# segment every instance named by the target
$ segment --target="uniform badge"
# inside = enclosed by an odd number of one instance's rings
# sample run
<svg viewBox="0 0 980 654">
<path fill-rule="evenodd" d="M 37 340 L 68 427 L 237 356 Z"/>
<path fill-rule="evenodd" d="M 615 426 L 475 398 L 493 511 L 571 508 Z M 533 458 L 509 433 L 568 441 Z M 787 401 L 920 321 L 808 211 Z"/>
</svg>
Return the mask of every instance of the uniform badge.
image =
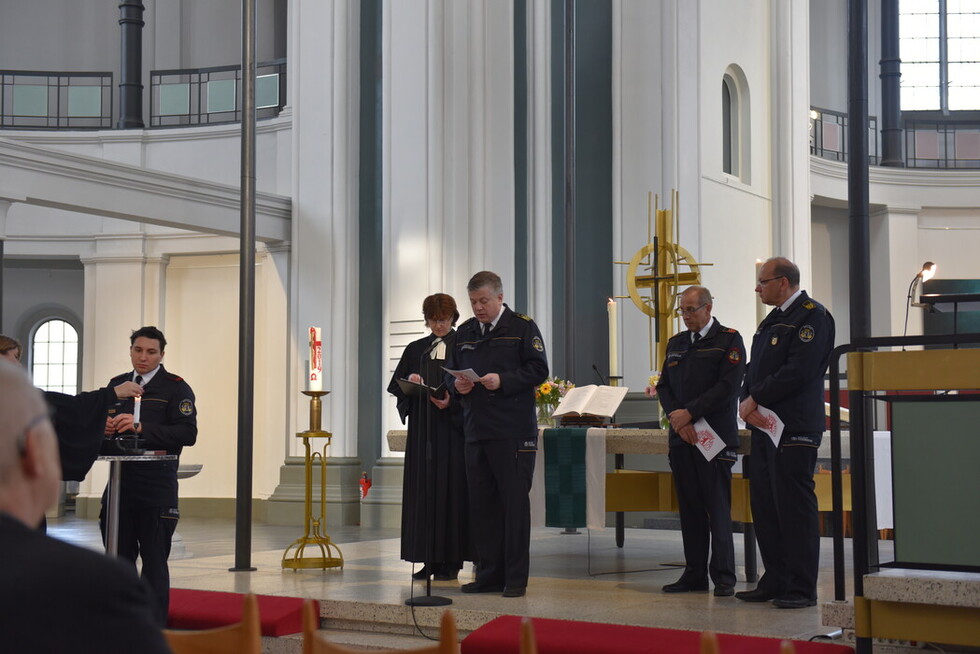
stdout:
<svg viewBox="0 0 980 654">
<path fill-rule="evenodd" d="M 800 328 L 799 333 L 799 337 L 802 342 L 808 342 L 812 341 L 815 335 L 814 329 L 809 325 L 805 325 Z"/>
<path fill-rule="evenodd" d="M 807 309 L 810 310 L 814 309 L 816 305 L 811 301 L 806 301 L 802 306 Z"/>
<path fill-rule="evenodd" d="M 774 346 L 778 343 L 778 338 L 777 336 L 773 336 L 771 339 L 770 343 L 773 347 Z"/>
<path fill-rule="evenodd" d="M 185 416 L 189 416 L 193 414 L 194 410 L 194 406 L 192 400 L 188 399 L 185 399 L 180 402 L 178 408 L 181 414 Z"/>
<path fill-rule="evenodd" d="M 732 348 L 728 353 L 728 357 L 729 361 L 733 363 L 737 363 L 740 361 L 741 357 L 739 350 L 736 348 Z"/>
<path fill-rule="evenodd" d="M 536 351 L 540 352 L 544 351 L 543 341 L 539 336 L 535 336 L 532 340 L 532 346 Z"/>
</svg>

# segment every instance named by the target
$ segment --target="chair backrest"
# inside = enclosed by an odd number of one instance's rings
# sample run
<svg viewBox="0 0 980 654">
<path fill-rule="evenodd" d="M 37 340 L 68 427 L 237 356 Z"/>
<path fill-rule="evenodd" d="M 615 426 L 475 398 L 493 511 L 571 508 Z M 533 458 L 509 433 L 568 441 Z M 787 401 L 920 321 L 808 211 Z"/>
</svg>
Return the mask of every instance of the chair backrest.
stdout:
<svg viewBox="0 0 980 654">
<path fill-rule="evenodd" d="M 783 640 L 780 644 L 780 654 L 795 654 L 795 648 L 792 642 L 787 640 Z"/>
<path fill-rule="evenodd" d="M 700 654 L 719 654 L 720 650 L 717 635 L 712 632 L 706 631 L 701 633 L 700 646 Z"/>
<path fill-rule="evenodd" d="M 192 631 L 164 630 L 165 637 L 174 654 L 262 654 L 261 629 L 257 598 L 252 593 L 244 595 L 242 621 L 233 625 L 206 630 Z"/>
<path fill-rule="evenodd" d="M 325 638 L 323 634 L 318 633 L 320 619 L 313 602 L 307 599 L 303 607 L 303 654 L 359 654 L 365 651 L 332 643 Z M 442 613 L 439 642 L 429 646 L 406 650 L 370 650 L 372 654 L 459 654 L 459 646 L 455 620 L 451 611 L 447 610 Z"/>
<path fill-rule="evenodd" d="M 535 632 L 531 618 L 524 616 L 521 621 L 520 644 L 520 654 L 538 654 L 538 650 L 536 644 Z"/>
</svg>

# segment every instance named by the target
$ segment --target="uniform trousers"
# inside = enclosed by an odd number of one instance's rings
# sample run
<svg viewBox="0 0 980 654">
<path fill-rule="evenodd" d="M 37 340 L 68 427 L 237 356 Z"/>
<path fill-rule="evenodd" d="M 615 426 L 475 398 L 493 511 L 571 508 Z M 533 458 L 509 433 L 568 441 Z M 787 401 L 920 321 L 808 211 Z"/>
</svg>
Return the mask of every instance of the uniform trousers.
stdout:
<svg viewBox="0 0 980 654">
<path fill-rule="evenodd" d="M 530 492 L 536 453 L 518 448 L 523 441 L 516 439 L 466 442 L 465 456 L 472 526 L 478 557 L 475 581 L 483 586 L 526 587 L 529 575 L 530 513 Z"/>
<path fill-rule="evenodd" d="M 178 521 L 175 516 L 176 510 L 169 507 L 120 507 L 118 530 L 118 556 L 135 564 L 138 557 L 142 560 L 140 576 L 150 589 L 155 601 L 155 617 L 162 628 L 166 625 L 169 608 L 170 580 L 168 563 L 173 535 Z M 106 536 L 106 508 L 100 514 L 100 524 L 104 543 Z"/>
<path fill-rule="evenodd" d="M 731 469 L 734 462 L 717 457 L 709 463 L 695 446 L 686 445 L 669 448 L 669 461 L 677 494 L 685 558 L 685 570 L 681 578 L 687 584 L 697 587 L 707 585 L 708 574 L 715 585 L 733 586 L 736 582 L 731 513 Z"/>
<path fill-rule="evenodd" d="M 752 428 L 751 456 L 747 457 L 746 466 L 750 481 L 751 506 L 757 539 L 765 572 L 757 587 L 779 597 L 794 596 L 815 600 L 820 548 L 818 507 L 813 477 L 817 455 L 817 446 L 806 444 L 787 444 L 789 434 L 783 433 L 778 451 L 768 435 Z M 820 435 L 808 435 L 813 443 L 819 443 Z"/>
</svg>

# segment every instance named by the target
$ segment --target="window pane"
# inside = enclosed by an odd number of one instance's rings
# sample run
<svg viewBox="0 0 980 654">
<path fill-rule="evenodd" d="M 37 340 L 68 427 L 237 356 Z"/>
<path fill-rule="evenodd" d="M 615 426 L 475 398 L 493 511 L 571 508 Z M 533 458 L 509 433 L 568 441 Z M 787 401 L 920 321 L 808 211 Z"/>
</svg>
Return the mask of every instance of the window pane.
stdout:
<svg viewBox="0 0 980 654">
<path fill-rule="evenodd" d="M 975 62 L 980 61 L 980 38 L 959 38 L 957 39 L 948 39 L 947 43 L 948 51 L 948 58 L 950 62 Z"/>
<path fill-rule="evenodd" d="M 939 90 L 938 86 L 905 87 L 901 87 L 901 106 L 902 110 L 912 111 L 919 110 L 935 110 L 939 109 Z"/>
<path fill-rule="evenodd" d="M 42 323 L 34 333 L 32 345 L 32 373 L 35 385 L 43 389 L 73 394 L 77 392 L 78 358 L 78 344 L 77 331 L 67 322 L 56 318 Z"/>
<path fill-rule="evenodd" d="M 899 9 L 900 13 L 938 13 L 938 0 L 900 0 Z"/>
<path fill-rule="evenodd" d="M 950 39 L 962 37 L 973 37 L 977 36 L 980 29 L 980 15 L 976 14 L 950 14 L 947 21 L 948 37 Z"/>
<path fill-rule="evenodd" d="M 901 39 L 900 44 L 900 57 L 902 61 L 903 69 L 906 64 L 918 62 L 938 62 L 939 58 L 939 38 L 920 38 L 918 39 Z"/>
<path fill-rule="evenodd" d="M 256 108 L 276 107 L 279 103 L 279 78 L 278 74 L 271 74 L 269 75 L 257 76 L 255 93 L 256 97 Z"/>
<path fill-rule="evenodd" d="M 68 88 L 68 115 L 71 117 L 101 117 L 101 111 L 102 89 L 97 86 L 76 86 Z"/>
<path fill-rule="evenodd" d="M 230 80 L 215 80 L 207 82 L 207 109 L 208 113 L 229 112 L 236 111 L 236 81 L 232 79 Z"/>
<path fill-rule="evenodd" d="M 189 113 L 189 84 L 163 84 L 159 86 L 159 109 L 160 115 L 180 115 Z"/>
<path fill-rule="evenodd" d="M 962 13 L 980 13 L 980 0 L 947 0 L 947 14 Z"/>
<path fill-rule="evenodd" d="M 48 90 L 46 86 L 36 85 L 15 85 L 13 88 L 13 114 L 17 116 L 29 116 L 42 117 L 48 115 Z"/>
<path fill-rule="evenodd" d="M 903 63 L 901 67 L 901 78 L 900 82 L 902 87 L 934 86 L 938 86 L 939 78 L 939 68 L 938 64 L 905 64 Z"/>
</svg>

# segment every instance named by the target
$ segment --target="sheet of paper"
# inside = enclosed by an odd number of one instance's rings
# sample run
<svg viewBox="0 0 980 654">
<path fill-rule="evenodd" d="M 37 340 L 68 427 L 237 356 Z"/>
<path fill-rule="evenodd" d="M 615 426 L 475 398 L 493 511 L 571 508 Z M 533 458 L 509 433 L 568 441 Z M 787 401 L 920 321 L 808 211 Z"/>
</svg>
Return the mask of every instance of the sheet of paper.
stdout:
<svg viewBox="0 0 980 654">
<path fill-rule="evenodd" d="M 467 379 L 473 382 L 478 382 L 481 376 L 479 375 L 471 368 L 463 370 L 454 370 L 443 367 L 442 369 L 454 377 Z"/>
<path fill-rule="evenodd" d="M 762 415 L 766 422 L 766 426 L 760 429 L 769 435 L 773 442 L 775 447 L 778 447 L 784 428 L 784 423 L 774 411 L 759 405 L 756 410 Z"/>
<path fill-rule="evenodd" d="M 711 461 L 718 453 L 725 449 L 725 444 L 723 440 L 704 418 L 697 420 L 693 425 L 697 435 L 696 446 L 706 459 L 707 461 Z"/>
</svg>

